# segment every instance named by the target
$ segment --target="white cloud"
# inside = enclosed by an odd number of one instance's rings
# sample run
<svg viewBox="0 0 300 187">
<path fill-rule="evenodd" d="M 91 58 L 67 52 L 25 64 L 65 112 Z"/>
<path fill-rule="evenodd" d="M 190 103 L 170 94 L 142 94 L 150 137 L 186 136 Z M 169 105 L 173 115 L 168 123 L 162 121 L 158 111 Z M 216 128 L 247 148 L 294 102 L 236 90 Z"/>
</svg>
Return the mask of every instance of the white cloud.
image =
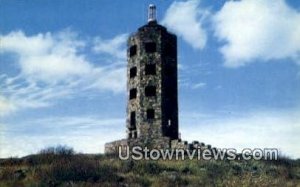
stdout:
<svg viewBox="0 0 300 187">
<path fill-rule="evenodd" d="M 72 32 L 62 32 L 56 35 L 50 34 L 52 33 L 39 34 L 32 36 L 27 36 L 21 31 L 17 31 L 1 37 L 1 48 L 0 52 L 10 52 L 18 54 L 19 60 L 18 60 L 22 73 L 29 78 L 31 78 L 48 82 L 62 81 L 69 80 L 73 76 L 84 76 L 92 71 L 93 67 L 85 58 L 83 55 L 78 54 L 79 49 L 84 46 L 84 42 L 77 40 Z"/>
<path fill-rule="evenodd" d="M 206 83 L 202 82 L 198 83 L 197 83 L 193 85 L 192 84 L 192 89 L 197 89 L 204 88 L 206 85 Z"/>
<path fill-rule="evenodd" d="M 16 108 L 15 107 L 13 103 L 14 102 L 12 102 L 3 96 L 0 95 L 0 117 L 3 116 L 7 115 L 15 111 Z"/>
<path fill-rule="evenodd" d="M 281 112 L 268 112 L 256 112 L 240 115 L 234 115 L 230 117 L 216 117 L 216 114 L 208 114 L 191 112 L 183 115 L 180 119 L 182 120 L 180 129 L 182 139 L 190 141 L 197 140 L 219 148 L 235 148 L 239 150 L 246 148 L 278 148 L 284 154 L 296 158 L 300 158 L 300 152 L 298 147 L 300 128 L 299 111 Z M 102 119 L 98 117 L 90 116 L 79 116 L 71 117 L 54 117 L 23 122 L 22 126 L 13 126 L 11 123 L 6 125 L 2 137 L 0 157 L 21 156 L 34 153 L 43 148 L 59 144 L 73 146 L 75 150 L 87 153 L 103 153 L 105 143 L 118 139 L 125 138 L 125 122 L 123 118 Z M 23 132 L 34 127 L 35 131 L 31 131 L 30 136 Z"/>
<path fill-rule="evenodd" d="M 10 106 L 13 106 L 12 110 L 9 111 L 12 112 L 22 109 L 31 108 L 38 108 L 50 106 L 53 104 L 53 100 L 58 99 L 65 99 L 70 97 L 72 92 L 74 92 L 77 86 L 76 82 L 55 84 L 40 84 L 36 82 L 27 80 L 20 76 L 10 78 L 8 77 L 1 81 L 0 82 L 3 92 L 5 96 L 7 102 L 9 101 Z M 10 113 L 6 112 L 3 116 Z"/>
<path fill-rule="evenodd" d="M 128 34 L 122 34 L 117 36 L 112 39 L 108 40 L 104 40 L 99 37 L 96 38 L 95 37 L 93 50 L 98 53 L 104 53 L 115 56 L 116 57 L 123 60 L 126 59 L 126 43 L 128 36 Z"/>
<path fill-rule="evenodd" d="M 117 67 L 119 68 L 112 67 L 114 68 L 108 67 L 110 68 L 105 68 L 100 71 L 103 73 L 98 73 L 98 79 L 96 80 L 89 86 L 86 88 L 94 88 L 102 90 L 110 90 L 115 93 L 125 92 L 126 71 L 126 68 L 124 67 Z"/>
<path fill-rule="evenodd" d="M 199 8 L 200 0 L 192 0 L 190 1 L 181 2 L 177 1 L 173 2 L 166 12 L 165 16 L 162 22 L 162 24 L 166 25 L 170 30 L 175 32 L 176 34 L 180 36 L 195 49 L 200 49 L 204 48 L 207 40 L 207 36 L 206 32 L 202 27 L 203 18 L 206 16 L 207 12 Z"/>
<path fill-rule="evenodd" d="M 298 142 L 300 142 L 300 120 L 299 118 L 300 112 L 296 110 L 295 111 L 277 112 L 264 111 L 260 112 L 256 112 L 240 115 L 227 116 L 219 117 L 222 116 L 218 114 L 210 115 L 205 115 L 201 114 L 199 115 L 192 114 L 182 115 L 182 124 L 186 126 L 181 126 L 182 132 L 182 138 L 190 141 L 197 140 L 219 148 L 235 148 L 240 151 L 244 148 L 278 148 L 284 154 L 296 158 L 300 158 L 300 152 Z"/>
<path fill-rule="evenodd" d="M 126 81 L 126 72 L 125 63 L 120 63 L 120 61 L 125 61 L 125 58 L 120 59 L 122 52 L 126 57 L 125 48 L 125 42 L 124 38 L 128 35 L 123 34 L 112 39 L 103 41 L 97 40 L 97 45 L 102 47 L 109 43 L 112 51 L 114 46 L 118 52 L 110 51 L 108 48 L 101 50 L 109 55 L 104 57 L 112 62 L 109 66 L 99 62 L 93 63 L 86 57 L 93 53 L 93 43 L 89 43 L 89 41 L 79 40 L 77 34 L 68 30 L 58 33 L 44 33 L 28 36 L 21 31 L 13 31 L 6 35 L 0 35 L 1 41 L 0 55 L 10 53 L 19 57 L 12 62 L 16 64 L 16 70 L 20 72 L 16 75 L 9 74 L 12 68 L 3 63 L 11 63 L 3 61 L 2 67 L 6 68 L 7 74 L 2 74 L 0 78 L 1 93 L 0 104 L 1 117 L 15 111 L 27 108 L 37 108 L 50 106 L 60 99 L 69 99 L 77 95 L 82 94 L 87 95 L 87 91 L 107 91 L 115 93 L 119 93 L 125 91 Z M 86 52 L 83 55 L 82 51 Z"/>
<path fill-rule="evenodd" d="M 225 65 L 229 67 L 239 67 L 258 59 L 265 61 L 288 58 L 300 63 L 300 12 L 288 6 L 284 0 L 245 0 L 241 1 L 227 1 L 221 10 L 214 15 L 213 20 L 215 32 L 215 35 L 218 39 L 226 42 L 224 46 L 220 50 L 226 60 Z"/>
<path fill-rule="evenodd" d="M 72 147 L 77 151 L 87 153 L 104 153 L 104 144 L 107 142 L 126 137 L 125 130 L 125 120 L 122 118 L 113 118 L 105 119 L 93 116 L 70 116 L 68 117 L 54 117 L 27 121 L 23 121 L 22 126 L 16 126 L 12 124 L 6 124 L 1 132 L 5 132 L 0 137 L 2 139 L 0 142 L 0 158 L 15 156 L 23 156 L 36 153 L 40 150 L 48 146 L 63 145 L 67 145 Z M 34 131 L 30 130 L 30 135 L 25 132 L 29 130 L 34 128 Z"/>
</svg>

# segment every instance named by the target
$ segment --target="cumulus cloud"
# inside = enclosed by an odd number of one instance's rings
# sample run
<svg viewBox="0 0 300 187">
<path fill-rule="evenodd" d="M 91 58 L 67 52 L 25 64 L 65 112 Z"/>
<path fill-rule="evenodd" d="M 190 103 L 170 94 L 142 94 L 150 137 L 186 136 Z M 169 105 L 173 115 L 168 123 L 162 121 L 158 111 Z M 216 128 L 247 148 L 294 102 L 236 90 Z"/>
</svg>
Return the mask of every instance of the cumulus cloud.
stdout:
<svg viewBox="0 0 300 187">
<path fill-rule="evenodd" d="M 265 61 L 281 59 L 291 59 L 299 63 L 300 61 L 300 12 L 288 6 L 284 0 L 245 0 L 241 1 L 230 1 L 226 2 L 220 11 L 213 16 L 213 23 L 215 31 L 215 36 L 220 40 L 226 42 L 220 50 L 226 60 L 225 65 L 229 67 L 237 67 L 259 60 Z"/>
<path fill-rule="evenodd" d="M 32 36 L 27 36 L 21 31 L 14 31 L 6 35 L 1 37 L 1 52 L 10 52 L 18 54 L 18 61 L 23 74 L 31 78 L 49 82 L 68 80 L 73 76 L 81 76 L 90 73 L 93 67 L 85 58 L 83 55 L 78 54 L 79 48 L 84 46 L 84 42 L 76 39 L 73 33 L 69 32 L 61 32 L 56 35 L 50 34 L 52 33 L 39 34 Z"/>
<path fill-rule="evenodd" d="M 162 24 L 166 25 L 170 30 L 174 32 L 181 37 L 195 49 L 201 49 L 205 46 L 207 39 L 207 33 L 202 27 L 203 18 L 207 15 L 207 11 L 200 9 L 199 5 L 201 1 L 197 0 L 192 0 L 190 1 L 181 2 L 177 1 L 173 2 L 166 12 L 166 13 L 163 19 Z"/>
<path fill-rule="evenodd" d="M 109 91 L 115 93 L 119 93 L 125 90 L 125 82 L 126 72 L 125 63 L 119 63 L 120 60 L 125 61 L 125 59 L 120 59 L 121 55 L 125 49 L 125 33 L 110 40 L 103 40 L 103 45 L 98 38 L 96 44 L 87 40 L 80 40 L 76 33 L 68 30 L 57 33 L 41 33 L 29 36 L 22 31 L 13 31 L 5 35 L 0 35 L 1 41 L 0 55 L 13 54 L 18 58 L 8 62 L 4 61 L 0 63 L 12 63 L 16 64 L 17 75 L 10 74 L 11 69 L 7 69 L 7 74 L 2 74 L 0 78 L 1 93 L 0 102 L 0 111 L 2 116 L 6 115 L 14 111 L 25 108 L 37 108 L 50 106 L 58 100 L 71 98 L 78 94 L 86 94 L 86 91 Z M 106 59 L 109 59 L 112 63 L 107 66 L 100 62 L 93 62 L 88 59 L 87 55 L 93 54 L 92 48 L 97 49 L 97 52 L 107 53 Z M 111 48 L 115 47 L 118 52 L 114 51 L 110 51 L 109 47 L 103 47 L 110 44 Z M 5 67 L 9 64 L 2 64 Z M 98 46 L 102 46 L 101 50 Z"/>
<path fill-rule="evenodd" d="M 232 1 L 227 1 L 220 10 L 213 14 L 205 8 L 200 6 L 200 0 L 193 0 L 189 1 L 176 1 L 171 4 L 166 13 L 162 22 L 165 25 L 172 31 L 182 38 L 195 49 L 202 49 L 207 44 L 207 33 L 209 28 L 203 26 L 204 20 L 211 21 L 214 36 L 220 41 L 225 43 L 220 47 L 220 51 L 224 57 L 225 61 L 225 66 L 230 67 L 239 67 L 258 60 L 265 61 L 288 59 L 300 64 L 300 27 L 298 23 L 300 22 L 300 12 L 290 6 L 283 0 L 254 0 Z"/>
</svg>

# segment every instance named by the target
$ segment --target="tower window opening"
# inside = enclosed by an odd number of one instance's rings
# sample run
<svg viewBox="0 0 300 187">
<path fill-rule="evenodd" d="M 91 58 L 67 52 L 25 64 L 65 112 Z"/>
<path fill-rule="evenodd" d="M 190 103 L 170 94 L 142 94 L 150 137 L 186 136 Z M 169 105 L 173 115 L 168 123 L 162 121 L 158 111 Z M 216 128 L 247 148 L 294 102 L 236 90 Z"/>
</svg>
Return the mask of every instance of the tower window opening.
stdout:
<svg viewBox="0 0 300 187">
<path fill-rule="evenodd" d="M 136 67 L 132 67 L 130 70 L 130 78 L 134 78 L 137 74 L 137 68 Z"/>
<path fill-rule="evenodd" d="M 149 42 L 145 43 L 145 51 L 148 53 L 152 53 L 156 52 L 156 43 L 154 42 Z"/>
<path fill-rule="evenodd" d="M 156 65 L 154 64 L 146 64 L 145 69 L 145 74 L 148 75 L 155 75 L 156 73 Z"/>
<path fill-rule="evenodd" d="M 156 87 L 154 86 L 147 86 L 145 89 L 145 95 L 148 97 L 152 96 L 156 96 Z"/>
<path fill-rule="evenodd" d="M 131 112 L 130 115 L 130 125 L 131 129 L 135 129 L 136 127 L 136 113 L 135 112 Z"/>
<path fill-rule="evenodd" d="M 128 137 L 131 138 L 132 138 L 132 132 L 129 132 Z"/>
<path fill-rule="evenodd" d="M 147 112 L 147 119 L 154 119 L 155 115 L 155 113 L 154 109 L 148 109 Z"/>
<path fill-rule="evenodd" d="M 172 56 L 176 55 L 176 48 L 170 44 L 167 44 L 165 48 L 165 54 L 168 56 Z"/>
<path fill-rule="evenodd" d="M 134 88 L 130 90 L 129 96 L 130 100 L 133 99 L 135 99 L 137 95 L 137 90 L 138 89 Z"/>
<path fill-rule="evenodd" d="M 137 50 L 137 46 L 135 45 L 134 45 L 130 47 L 129 51 L 130 55 L 129 53 L 130 57 L 131 57 L 135 55 L 136 55 Z"/>
<path fill-rule="evenodd" d="M 168 119 L 168 126 L 171 126 L 171 121 L 172 120 Z"/>
</svg>

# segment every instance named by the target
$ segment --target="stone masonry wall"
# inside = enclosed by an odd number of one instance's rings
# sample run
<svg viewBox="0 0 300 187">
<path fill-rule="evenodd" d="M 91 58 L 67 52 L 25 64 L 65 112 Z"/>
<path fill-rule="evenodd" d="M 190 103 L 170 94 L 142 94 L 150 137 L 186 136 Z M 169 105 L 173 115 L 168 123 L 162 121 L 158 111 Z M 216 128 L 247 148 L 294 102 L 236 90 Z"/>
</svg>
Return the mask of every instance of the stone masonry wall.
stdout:
<svg viewBox="0 0 300 187">
<path fill-rule="evenodd" d="M 138 29 L 138 32 L 129 37 L 128 42 L 128 63 L 127 74 L 128 78 L 127 85 L 128 94 L 127 117 L 128 137 L 131 137 L 135 130 L 137 136 L 132 138 L 148 138 L 153 139 L 165 136 L 170 137 L 174 139 L 178 138 L 178 113 L 177 90 L 177 65 L 176 36 L 168 33 L 165 28 L 155 23 L 150 23 Z M 155 64 L 156 71 L 155 75 L 145 75 L 145 68 L 146 64 Z M 156 86 L 156 96 L 146 97 L 145 90 L 146 86 Z M 145 43 L 155 43 L 155 52 L 150 53 L 145 50 Z M 131 112 L 136 112 L 136 128 L 131 128 Z M 134 100 L 129 98 L 129 91 L 135 88 L 137 89 L 137 96 Z M 147 109 L 154 109 L 155 112 L 154 119 L 147 119 Z M 130 79 L 130 68 L 137 67 L 137 75 Z M 136 55 L 131 55 L 130 48 L 136 45 Z M 167 47 L 171 46 L 172 50 L 167 51 Z"/>
</svg>

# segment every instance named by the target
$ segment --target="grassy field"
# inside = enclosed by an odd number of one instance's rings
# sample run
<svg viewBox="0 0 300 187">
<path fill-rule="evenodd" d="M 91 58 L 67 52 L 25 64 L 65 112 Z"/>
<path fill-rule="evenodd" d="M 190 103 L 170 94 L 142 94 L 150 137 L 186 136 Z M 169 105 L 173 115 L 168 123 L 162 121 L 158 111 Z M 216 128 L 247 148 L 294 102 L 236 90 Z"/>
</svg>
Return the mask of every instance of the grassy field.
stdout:
<svg viewBox="0 0 300 187">
<path fill-rule="evenodd" d="M 156 186 L 160 187 L 169 186 L 266 186 L 300 186 L 300 160 L 293 160 L 286 158 L 282 158 L 277 161 L 218 161 L 190 160 L 178 161 L 172 160 L 166 161 L 162 160 L 154 161 L 148 161 L 144 160 L 140 161 L 122 161 L 115 157 L 110 157 L 102 155 L 96 155 L 74 154 L 73 151 L 54 152 L 47 150 L 35 155 L 31 155 L 23 158 L 12 158 L 0 160 L 0 187 L 11 186 L 31 186 L 29 187 L 38 186 Z"/>
</svg>

